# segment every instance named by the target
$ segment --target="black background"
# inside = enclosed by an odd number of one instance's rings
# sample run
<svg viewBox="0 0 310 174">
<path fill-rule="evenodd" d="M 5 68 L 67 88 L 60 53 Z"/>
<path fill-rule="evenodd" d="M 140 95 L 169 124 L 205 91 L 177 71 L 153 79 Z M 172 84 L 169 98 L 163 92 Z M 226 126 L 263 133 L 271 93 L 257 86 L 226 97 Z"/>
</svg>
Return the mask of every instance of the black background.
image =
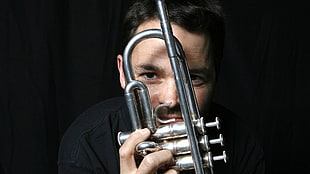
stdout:
<svg viewBox="0 0 310 174">
<path fill-rule="evenodd" d="M 28 174 L 57 173 L 57 154 L 59 142 L 64 132 L 77 115 L 90 106 L 104 99 L 114 96 L 121 96 L 122 92 L 119 86 L 116 64 L 116 55 L 121 52 L 119 45 L 122 18 L 131 1 L 115 0 L 0 0 L 0 146 L 0 173 L 11 174 Z M 305 173 L 308 164 L 309 148 L 307 129 L 310 125 L 308 109 L 309 101 L 309 55 L 309 21 L 305 2 L 295 1 L 288 3 L 274 1 L 248 0 L 221 0 L 226 13 L 227 35 L 223 61 L 215 96 L 215 101 L 224 105 L 239 115 L 254 132 L 265 151 L 267 174 L 290 173 Z"/>
</svg>

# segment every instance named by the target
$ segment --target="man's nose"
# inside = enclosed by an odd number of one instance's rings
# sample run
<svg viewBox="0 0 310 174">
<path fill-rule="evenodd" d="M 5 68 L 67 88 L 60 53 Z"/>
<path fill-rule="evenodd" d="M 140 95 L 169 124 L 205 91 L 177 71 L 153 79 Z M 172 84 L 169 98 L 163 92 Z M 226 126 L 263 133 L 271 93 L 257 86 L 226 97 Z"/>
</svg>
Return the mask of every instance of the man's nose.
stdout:
<svg viewBox="0 0 310 174">
<path fill-rule="evenodd" d="M 172 80 L 166 80 L 162 87 L 161 91 L 162 91 L 160 95 L 160 103 L 163 104 L 172 103 L 168 106 L 171 107 L 175 106 L 179 104 L 178 93 L 175 83 L 174 79 L 170 79 Z"/>
</svg>

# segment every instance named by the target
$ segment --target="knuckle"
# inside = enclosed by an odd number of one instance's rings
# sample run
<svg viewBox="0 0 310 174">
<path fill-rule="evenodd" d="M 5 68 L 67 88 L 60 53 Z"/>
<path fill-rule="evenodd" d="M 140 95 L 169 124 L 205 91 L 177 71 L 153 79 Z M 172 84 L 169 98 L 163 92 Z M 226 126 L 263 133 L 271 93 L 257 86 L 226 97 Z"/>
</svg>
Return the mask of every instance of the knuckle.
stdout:
<svg viewBox="0 0 310 174">
<path fill-rule="evenodd" d="M 150 154 L 146 156 L 145 156 L 143 160 L 143 162 L 146 168 L 147 167 L 158 168 L 159 166 L 158 161 L 157 161 L 155 156 L 151 154 Z"/>
<path fill-rule="evenodd" d="M 174 157 L 171 151 L 167 150 L 163 150 L 161 151 L 163 154 L 164 155 L 168 158 L 166 159 L 169 159 L 171 162 L 171 160 L 174 161 Z"/>
<path fill-rule="evenodd" d="M 120 147 L 119 151 L 119 155 L 121 159 L 125 159 L 131 156 L 132 155 L 131 151 L 129 151 L 126 147 L 122 146 L 123 147 Z"/>
</svg>

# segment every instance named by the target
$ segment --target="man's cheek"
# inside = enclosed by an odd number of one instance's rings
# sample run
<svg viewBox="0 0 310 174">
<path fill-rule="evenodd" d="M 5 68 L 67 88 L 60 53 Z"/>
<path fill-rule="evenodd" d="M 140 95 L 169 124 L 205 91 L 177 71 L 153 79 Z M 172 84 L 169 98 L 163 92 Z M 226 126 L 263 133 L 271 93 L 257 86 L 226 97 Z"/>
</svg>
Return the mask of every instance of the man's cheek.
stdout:
<svg viewBox="0 0 310 174">
<path fill-rule="evenodd" d="M 198 105 L 200 110 L 202 111 L 206 109 L 207 108 L 205 108 L 207 104 L 208 104 L 210 99 L 210 95 L 212 91 L 209 89 L 205 88 L 203 89 L 196 89 L 195 91 Z"/>
</svg>

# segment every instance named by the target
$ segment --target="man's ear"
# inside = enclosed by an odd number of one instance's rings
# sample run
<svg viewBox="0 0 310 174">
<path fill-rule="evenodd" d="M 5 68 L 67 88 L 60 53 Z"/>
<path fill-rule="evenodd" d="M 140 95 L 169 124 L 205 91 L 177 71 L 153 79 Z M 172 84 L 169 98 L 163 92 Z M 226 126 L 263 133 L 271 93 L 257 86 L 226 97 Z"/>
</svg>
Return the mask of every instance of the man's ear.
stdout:
<svg viewBox="0 0 310 174">
<path fill-rule="evenodd" d="M 123 69 L 123 59 L 122 55 L 118 55 L 117 58 L 117 62 L 119 74 L 119 78 L 120 82 L 122 88 L 124 89 L 126 84 L 126 81 Z"/>
</svg>

